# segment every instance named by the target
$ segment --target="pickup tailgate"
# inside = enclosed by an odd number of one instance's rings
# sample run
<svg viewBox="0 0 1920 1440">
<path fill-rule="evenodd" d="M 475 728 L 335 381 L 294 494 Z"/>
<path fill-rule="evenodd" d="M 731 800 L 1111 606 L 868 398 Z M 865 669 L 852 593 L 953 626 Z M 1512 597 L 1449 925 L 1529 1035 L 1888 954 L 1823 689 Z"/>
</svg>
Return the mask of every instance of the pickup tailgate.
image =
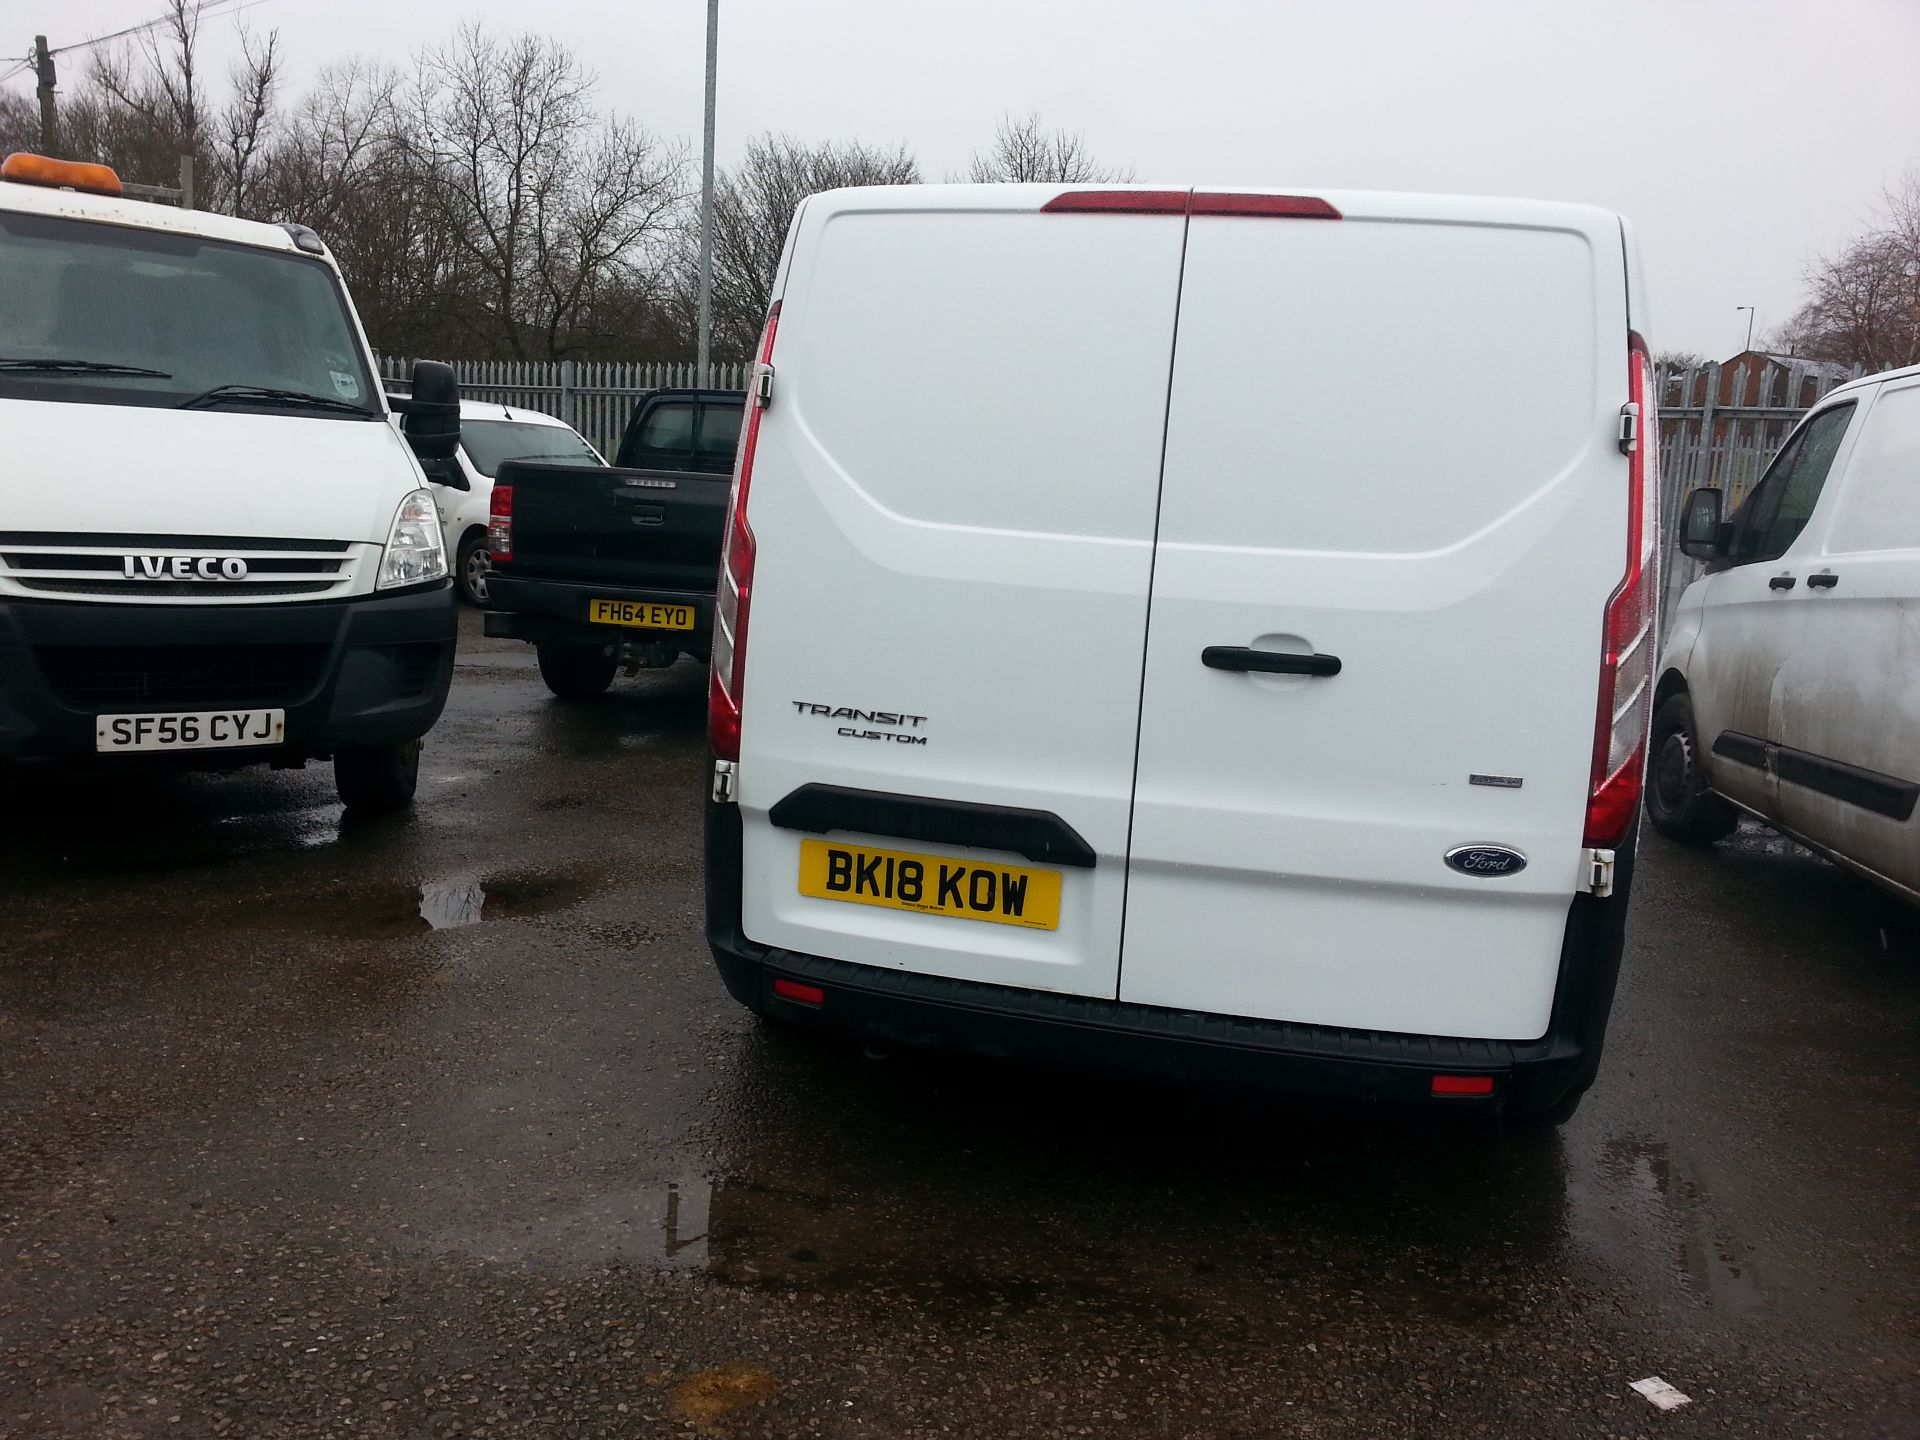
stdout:
<svg viewBox="0 0 1920 1440">
<path fill-rule="evenodd" d="M 513 549 L 511 561 L 498 567 L 504 577 L 592 582 L 601 585 L 711 593 L 715 587 L 729 487 L 729 477 L 670 471 L 588 467 L 509 461 L 500 467 L 495 484 L 512 487 Z"/>
</svg>

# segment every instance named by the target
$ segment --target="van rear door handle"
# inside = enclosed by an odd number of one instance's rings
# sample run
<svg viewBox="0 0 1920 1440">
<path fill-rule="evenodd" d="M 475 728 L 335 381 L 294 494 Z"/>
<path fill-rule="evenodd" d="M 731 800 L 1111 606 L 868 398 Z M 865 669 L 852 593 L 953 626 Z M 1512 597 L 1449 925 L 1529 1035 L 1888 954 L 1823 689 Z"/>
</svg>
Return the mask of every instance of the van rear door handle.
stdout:
<svg viewBox="0 0 1920 1440">
<path fill-rule="evenodd" d="M 1807 576 L 1807 583 L 1810 589 L 1815 588 L 1831 589 L 1837 585 L 1838 576 L 1831 572 L 1819 572 Z"/>
<path fill-rule="evenodd" d="M 1777 575 L 1769 578 L 1768 584 L 1771 589 L 1778 591 L 1783 591 L 1793 589 L 1796 583 L 1796 577 L 1789 575 Z"/>
<path fill-rule="evenodd" d="M 1340 674 L 1342 663 L 1338 656 L 1318 653 L 1305 655 L 1256 650 L 1243 646 L 1209 646 L 1202 651 L 1202 663 L 1208 667 L 1227 671 L 1289 674 L 1328 677 Z"/>
</svg>

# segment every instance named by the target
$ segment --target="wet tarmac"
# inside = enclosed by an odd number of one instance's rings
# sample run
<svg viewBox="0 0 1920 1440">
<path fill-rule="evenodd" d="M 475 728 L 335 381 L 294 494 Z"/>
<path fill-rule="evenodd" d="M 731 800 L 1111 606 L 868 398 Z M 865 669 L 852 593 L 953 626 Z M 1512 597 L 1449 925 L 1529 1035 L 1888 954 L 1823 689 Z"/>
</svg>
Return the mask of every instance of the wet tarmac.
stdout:
<svg viewBox="0 0 1920 1440">
<path fill-rule="evenodd" d="M 1302 1110 L 935 1057 L 887 1057 L 762 1029 L 724 995 L 699 939 L 703 676 L 692 666 L 621 682 L 603 705 L 551 702 L 521 646 L 478 639 L 471 617 L 451 708 L 431 740 L 413 815 L 346 826 L 325 770 L 0 788 L 0 1436 L 985 1436 L 1312 1437 L 1920 1437 L 1920 924 L 1834 868 L 1759 830 L 1699 854 L 1647 837 L 1628 964 L 1601 1086 L 1564 1132 L 1527 1138 L 1400 1117 Z M 1629 1386 L 1657 1375 L 1691 1399 L 1664 1412 Z"/>
</svg>

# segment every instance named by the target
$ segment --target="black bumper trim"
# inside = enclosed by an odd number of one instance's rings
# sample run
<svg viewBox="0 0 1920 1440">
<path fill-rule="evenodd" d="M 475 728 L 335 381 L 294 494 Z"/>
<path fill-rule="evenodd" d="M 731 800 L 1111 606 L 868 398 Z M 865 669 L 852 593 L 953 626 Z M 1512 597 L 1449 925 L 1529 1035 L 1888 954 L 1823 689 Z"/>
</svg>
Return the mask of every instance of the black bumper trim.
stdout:
<svg viewBox="0 0 1920 1440">
<path fill-rule="evenodd" d="M 824 784 L 805 784 L 773 805 L 769 818 L 778 827 L 819 834 L 837 830 L 1016 853 L 1033 861 L 1083 868 L 1094 868 L 1097 854 L 1084 838 L 1060 817 L 1048 811 L 856 789 Z"/>
<path fill-rule="evenodd" d="M 710 652 L 715 594 L 613 584 L 582 583 L 516 575 L 502 569 L 489 574 L 489 599 L 482 632 L 490 638 L 518 639 L 536 644 L 572 644 L 605 645 L 618 638 L 644 637 L 650 641 L 670 641 L 681 650 L 700 656 Z M 693 631 L 660 631 L 593 623 L 587 619 L 591 600 L 602 599 L 692 606 L 696 614 Z"/>
<path fill-rule="evenodd" d="M 451 683 L 458 620 L 450 583 L 427 588 L 300 604 L 209 606 L 116 605 L 24 600 L 0 601 L 0 758 L 72 759 L 208 768 L 328 756 L 341 749 L 387 746 L 419 739 L 439 720 Z M 126 652 L 144 647 L 311 646 L 325 651 L 325 659 L 295 692 L 253 700 L 229 692 L 217 703 L 63 702 L 34 656 L 41 647 L 67 651 L 107 646 Z M 286 742 L 278 747 L 98 757 L 94 740 L 97 713 L 162 713 L 266 707 L 286 710 Z"/>
<path fill-rule="evenodd" d="M 948 1049 L 1178 1082 L 1260 1089 L 1321 1099 L 1497 1106 L 1519 1113 L 1542 1111 L 1591 1084 L 1597 1071 L 1624 941 L 1624 917 L 1633 861 L 1630 845 L 1617 858 L 1613 897 L 1576 896 L 1570 907 L 1550 1028 L 1538 1041 L 1516 1042 L 1370 1032 L 1171 1010 L 1113 1000 L 1017 989 L 888 970 L 761 946 L 747 939 L 741 927 L 741 822 L 737 806 L 708 803 L 706 824 L 708 938 L 720 975 L 734 999 L 751 1010 L 803 1025 L 891 1044 Z M 1431 1096 L 1435 1073 L 1492 1076 L 1492 1100 Z M 797 979 L 826 992 L 816 1007 L 774 993 L 775 979 Z"/>
</svg>

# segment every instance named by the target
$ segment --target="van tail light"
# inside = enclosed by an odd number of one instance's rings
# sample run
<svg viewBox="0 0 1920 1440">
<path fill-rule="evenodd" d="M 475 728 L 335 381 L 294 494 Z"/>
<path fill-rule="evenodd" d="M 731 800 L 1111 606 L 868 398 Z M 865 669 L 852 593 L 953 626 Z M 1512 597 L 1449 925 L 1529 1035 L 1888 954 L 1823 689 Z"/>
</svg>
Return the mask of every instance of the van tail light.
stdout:
<svg viewBox="0 0 1920 1440">
<path fill-rule="evenodd" d="M 770 308 L 757 354 L 756 374 L 747 399 L 747 412 L 739 434 L 716 601 L 709 694 L 709 739 L 716 759 L 738 761 L 741 743 L 741 715 L 756 543 L 749 521 L 750 488 L 771 362 L 781 304 L 777 299 Z"/>
<path fill-rule="evenodd" d="M 511 562 L 513 554 L 513 487 L 508 484 L 496 484 L 491 491 L 487 535 L 487 546 L 491 564 Z"/>
<path fill-rule="evenodd" d="M 1625 577 L 1608 602 L 1605 613 L 1604 649 L 1584 843 L 1592 847 L 1616 847 L 1632 830 L 1642 789 L 1656 660 L 1659 538 L 1658 463 L 1659 441 L 1651 360 L 1644 339 L 1630 335 L 1629 386 L 1630 419 L 1623 427 L 1623 444 L 1628 450 L 1628 551 Z"/>
</svg>

